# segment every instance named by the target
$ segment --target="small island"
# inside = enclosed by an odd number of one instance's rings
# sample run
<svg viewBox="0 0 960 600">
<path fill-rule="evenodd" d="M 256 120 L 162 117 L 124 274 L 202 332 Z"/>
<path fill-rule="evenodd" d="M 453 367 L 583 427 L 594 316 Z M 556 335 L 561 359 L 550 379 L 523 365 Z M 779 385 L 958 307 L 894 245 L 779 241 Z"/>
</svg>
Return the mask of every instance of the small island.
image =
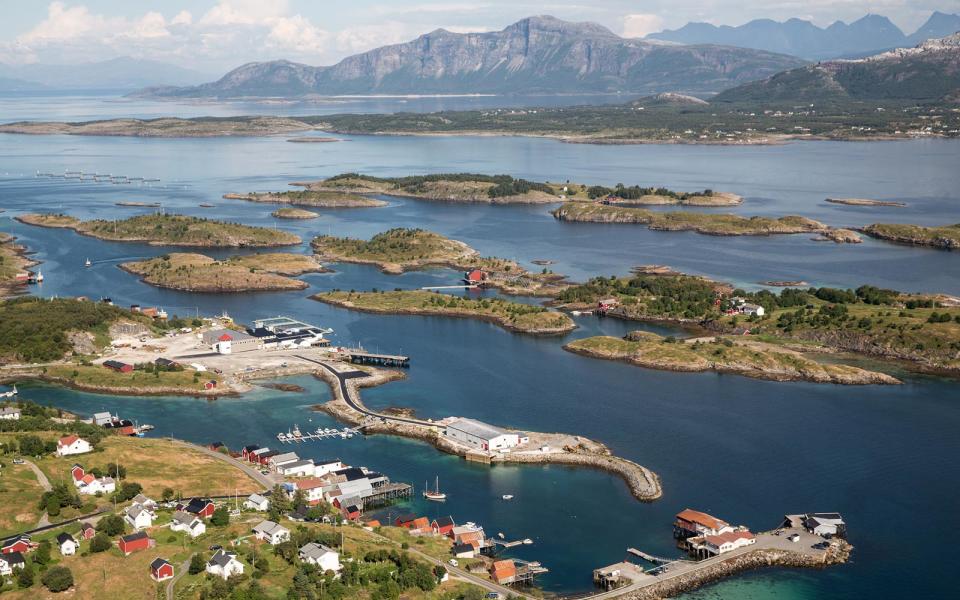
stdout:
<svg viewBox="0 0 960 600">
<path fill-rule="evenodd" d="M 230 193 L 222 195 L 224 199 L 236 199 L 254 202 L 297 205 L 318 208 L 359 208 L 388 206 L 385 201 L 369 198 L 360 194 L 338 191 L 318 190 L 306 189 L 308 190 L 241 194 L 237 193 Z"/>
<path fill-rule="evenodd" d="M 163 245 L 220 248 L 225 247 L 275 247 L 299 244 L 301 240 L 298 236 L 275 229 L 212 220 L 182 215 L 160 214 L 140 215 L 117 221 L 99 220 L 83 221 L 75 217 L 59 214 L 25 214 L 15 218 L 25 224 L 51 228 L 70 229 L 80 234 L 108 241 L 145 242 L 151 245 Z"/>
<path fill-rule="evenodd" d="M 880 207 L 906 207 L 907 203 L 892 201 L 885 201 L 857 198 L 826 198 L 825 201 L 830 203 L 853 206 Z"/>
<path fill-rule="evenodd" d="M 235 256 L 219 261 L 202 254 L 190 253 L 173 253 L 146 260 L 119 264 L 121 269 L 140 276 L 145 283 L 159 287 L 194 292 L 278 291 L 304 289 L 308 287 L 307 283 L 289 277 L 311 272 L 322 272 L 326 270 L 311 256 L 285 253 L 256 254 Z"/>
<path fill-rule="evenodd" d="M 860 229 L 862 233 L 872 237 L 898 243 L 952 250 L 960 249 L 960 223 L 952 225 L 937 227 L 929 227 L 907 224 L 872 224 Z"/>
<path fill-rule="evenodd" d="M 320 216 L 319 213 L 298 208 L 285 207 L 276 210 L 271 213 L 271 216 L 278 218 L 296 220 L 307 220 L 316 218 Z"/>
<path fill-rule="evenodd" d="M 731 337 L 698 338 L 693 340 L 679 340 L 641 331 L 633 331 L 624 338 L 600 336 L 577 340 L 565 345 L 565 350 L 590 357 L 622 361 L 648 368 L 682 372 L 714 371 L 776 381 L 802 381 L 854 385 L 881 384 L 899 384 L 899 380 L 886 374 L 841 364 L 820 363 L 807 357 L 804 353 L 767 343 L 741 340 Z"/>
<path fill-rule="evenodd" d="M 786 216 L 778 218 L 762 217 L 746 217 L 732 214 L 700 213 L 687 211 L 661 212 L 645 209 L 590 202 L 569 202 L 551 212 L 557 220 L 575 222 L 644 224 L 651 230 L 668 231 L 694 231 L 702 234 L 722 236 L 764 235 L 827 232 L 830 228 L 823 223 L 801 216 Z"/>
<path fill-rule="evenodd" d="M 241 117 L 214 117 L 188 118 L 164 117 L 153 119 L 113 119 L 77 122 L 60 122 L 26 121 L 0 124 L 0 133 L 43 135 L 75 135 L 172 138 L 193 138 L 272 135 L 312 130 L 314 126 L 299 119 L 269 116 L 245 116 Z"/>
<path fill-rule="evenodd" d="M 541 335 L 559 335 L 572 331 L 576 327 L 571 318 L 563 313 L 549 310 L 543 307 L 506 301 L 501 299 L 472 299 L 420 290 L 384 292 L 352 292 L 334 291 L 312 295 L 312 299 L 335 306 L 363 312 L 386 314 L 460 317 L 488 321 L 513 332 Z"/>
</svg>

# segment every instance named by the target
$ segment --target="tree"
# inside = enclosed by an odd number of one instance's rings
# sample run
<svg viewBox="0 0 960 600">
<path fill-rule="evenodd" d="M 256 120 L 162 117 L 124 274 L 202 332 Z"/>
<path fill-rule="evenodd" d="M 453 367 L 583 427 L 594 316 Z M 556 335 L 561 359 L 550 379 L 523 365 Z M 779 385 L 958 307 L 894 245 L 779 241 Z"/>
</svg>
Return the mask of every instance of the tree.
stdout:
<svg viewBox="0 0 960 600">
<path fill-rule="evenodd" d="M 125 524 L 123 519 L 117 515 L 108 515 L 101 519 L 98 525 L 99 530 L 109 536 L 113 536 L 121 534 L 125 531 Z"/>
<path fill-rule="evenodd" d="M 271 507 L 275 507 L 281 514 L 291 510 L 291 504 L 289 498 L 286 493 L 280 485 L 275 485 L 272 490 L 270 497 L 270 501 Z"/>
<path fill-rule="evenodd" d="M 48 516 L 53 517 L 58 516 L 60 513 L 61 507 L 59 499 L 54 495 L 49 495 L 46 500 L 45 509 Z"/>
<path fill-rule="evenodd" d="M 171 501 L 174 497 L 175 493 L 173 489 L 167 486 L 162 492 L 161 497 L 162 501 L 167 502 Z"/>
<path fill-rule="evenodd" d="M 107 471 L 108 475 L 116 479 L 122 479 L 126 478 L 127 474 L 127 470 L 124 466 L 116 462 L 112 462 L 107 464 Z"/>
<path fill-rule="evenodd" d="M 224 506 L 215 509 L 211 517 L 210 522 L 213 526 L 222 527 L 229 525 L 230 519 L 228 509 Z"/>
<path fill-rule="evenodd" d="M 142 492 L 142 487 L 139 483 L 133 482 L 123 482 L 116 493 L 116 497 L 119 502 L 123 502 L 131 499 Z"/>
<path fill-rule="evenodd" d="M 39 565 L 45 565 L 49 563 L 51 558 L 51 543 L 47 540 L 43 540 L 39 545 L 33 555 L 33 561 Z"/>
<path fill-rule="evenodd" d="M 108 536 L 101 531 L 92 538 L 90 546 L 90 551 L 94 553 L 102 552 L 111 549 L 112 544 Z"/>
<path fill-rule="evenodd" d="M 17 585 L 21 588 L 28 588 L 32 586 L 34 582 L 34 572 L 32 564 L 27 563 L 20 570 L 17 577 Z"/>
<path fill-rule="evenodd" d="M 197 553 L 192 556 L 190 562 L 188 570 L 189 574 L 194 575 L 204 572 L 206 566 L 204 558 L 201 554 Z"/>
<path fill-rule="evenodd" d="M 43 454 L 46 446 L 43 440 L 39 437 L 35 435 L 24 435 L 17 438 L 21 454 L 31 456 L 35 456 Z"/>
<path fill-rule="evenodd" d="M 72 587 L 74 582 L 72 573 L 69 568 L 61 566 L 53 566 L 41 576 L 41 581 L 50 591 L 55 593 L 67 590 Z"/>
</svg>

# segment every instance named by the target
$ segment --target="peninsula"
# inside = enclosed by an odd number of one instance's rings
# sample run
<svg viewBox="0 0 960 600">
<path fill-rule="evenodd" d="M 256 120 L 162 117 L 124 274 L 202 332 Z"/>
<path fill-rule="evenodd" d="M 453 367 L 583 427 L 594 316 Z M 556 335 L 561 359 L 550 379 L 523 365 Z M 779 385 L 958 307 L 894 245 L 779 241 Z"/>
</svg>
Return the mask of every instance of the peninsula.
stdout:
<svg viewBox="0 0 960 600">
<path fill-rule="evenodd" d="M 362 427 L 364 432 L 392 435 L 425 441 L 441 451 L 460 456 L 473 461 L 491 464 L 556 464 L 594 468 L 609 472 L 622 478 L 635 498 L 646 503 L 662 497 L 662 487 L 658 476 L 651 470 L 630 460 L 616 456 L 603 444 L 578 435 L 555 433 L 524 432 L 530 441 L 506 453 L 486 453 L 459 444 L 442 434 L 442 424 L 455 420 L 454 416 L 436 422 L 395 416 L 373 411 L 364 405 L 359 392 L 360 388 L 377 386 L 402 377 L 400 373 L 366 367 L 361 371 L 348 372 L 320 362 L 316 374 L 330 384 L 333 395 L 332 400 L 314 407 L 342 421 Z"/>
<path fill-rule="evenodd" d="M 301 240 L 298 236 L 280 230 L 212 220 L 182 215 L 158 214 L 142 215 L 114 221 L 102 220 L 83 221 L 75 217 L 59 214 L 25 214 L 15 218 L 25 224 L 51 228 L 71 229 L 80 234 L 108 241 L 145 242 L 151 245 L 163 245 L 218 248 L 227 247 L 273 247 L 299 244 Z"/>
<path fill-rule="evenodd" d="M 875 238 L 905 244 L 933 247 L 941 249 L 954 250 L 960 249 L 960 223 L 952 225 L 937 227 L 927 227 L 918 225 L 902 224 L 872 224 L 860 229 L 862 233 Z"/>
<path fill-rule="evenodd" d="M 245 194 L 233 193 L 224 194 L 223 199 L 234 199 L 265 203 L 284 204 L 317 208 L 356 208 L 385 206 L 389 203 L 380 200 L 369 198 L 359 194 L 350 192 L 308 189 L 299 191 L 252 193 Z"/>
<path fill-rule="evenodd" d="M 746 365 L 763 367 L 769 358 L 778 359 L 768 364 L 774 378 L 785 369 L 781 363 L 794 352 L 823 354 L 837 351 L 893 360 L 911 370 L 960 376 L 960 299 L 941 295 L 911 294 L 864 285 L 854 290 L 830 288 L 783 288 L 778 295 L 768 290 L 750 292 L 700 277 L 678 274 L 660 275 L 642 274 L 621 278 L 595 278 L 582 285 L 567 288 L 551 304 L 565 310 L 596 310 L 609 316 L 629 320 L 673 323 L 709 332 L 710 337 L 749 334 L 750 345 L 755 341 L 768 344 L 750 351 L 763 351 L 760 356 L 745 354 L 738 346 L 749 343 L 739 337 L 717 345 L 701 345 L 695 349 L 666 342 L 658 346 L 646 338 L 613 343 L 592 348 L 595 355 L 602 351 L 611 357 L 641 361 L 653 367 L 658 353 L 669 353 L 675 370 L 701 370 L 705 358 L 724 368 L 730 367 L 720 359 L 741 361 Z M 794 362 L 790 366 L 799 371 L 813 367 Z M 632 354 L 646 354 L 655 346 L 658 352 L 639 358 Z M 785 356 L 771 357 L 762 354 L 779 353 Z M 679 363 L 691 365 L 689 369 L 680 368 Z"/>
<path fill-rule="evenodd" d="M 820 383 L 851 384 L 898 384 L 900 380 L 885 374 L 848 365 L 823 363 L 811 359 L 805 353 L 768 343 L 750 340 L 744 342 L 735 337 L 696 338 L 692 340 L 677 340 L 642 331 L 635 331 L 622 338 L 600 336 L 581 339 L 565 345 L 565 350 L 590 357 L 622 361 L 648 368 L 684 372 L 714 371 L 777 381 L 808 381 Z"/>
<path fill-rule="evenodd" d="M 0 133 L 48 135 L 74 135 L 175 138 L 254 136 L 285 134 L 313 129 L 313 125 L 298 119 L 268 116 L 244 116 L 240 117 L 204 117 L 188 118 L 164 117 L 153 119 L 114 119 L 78 122 L 58 122 L 28 121 L 0 124 Z"/>
<path fill-rule="evenodd" d="M 732 214 L 700 213 L 685 211 L 661 212 L 645 209 L 590 202 L 569 202 L 551 212 L 560 221 L 600 223 L 622 223 L 647 225 L 649 229 L 664 231 L 693 231 L 706 235 L 729 236 L 816 233 L 827 232 L 830 228 L 821 222 L 801 216 L 786 216 L 778 218 L 762 217 L 746 217 Z"/>
<path fill-rule="evenodd" d="M 271 216 L 278 218 L 296 220 L 307 220 L 316 218 L 320 216 L 319 213 L 298 208 L 285 207 L 276 210 L 271 213 Z"/>
<path fill-rule="evenodd" d="M 308 287 L 308 283 L 288 277 L 310 272 L 321 272 L 325 270 L 313 256 L 284 253 L 253 254 L 233 256 L 225 260 L 216 260 L 202 254 L 190 253 L 173 253 L 146 260 L 122 263 L 119 268 L 141 276 L 143 281 L 154 286 L 184 291 L 201 292 L 277 291 L 303 289 Z"/>
<path fill-rule="evenodd" d="M 505 329 L 519 333 L 539 335 L 558 335 L 570 332 L 576 327 L 571 318 L 562 312 L 552 311 L 540 306 L 511 302 L 496 298 L 472 299 L 421 290 L 389 291 L 355 292 L 333 291 L 312 295 L 312 299 L 328 304 L 357 311 L 382 314 L 440 316 L 474 319 L 491 322 Z"/>
</svg>

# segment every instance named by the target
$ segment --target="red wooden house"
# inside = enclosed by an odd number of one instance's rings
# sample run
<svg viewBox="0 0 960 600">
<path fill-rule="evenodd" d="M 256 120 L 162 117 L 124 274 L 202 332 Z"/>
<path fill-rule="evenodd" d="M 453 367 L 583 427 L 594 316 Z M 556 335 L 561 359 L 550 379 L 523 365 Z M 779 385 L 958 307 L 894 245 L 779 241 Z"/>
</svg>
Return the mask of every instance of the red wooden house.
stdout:
<svg viewBox="0 0 960 600">
<path fill-rule="evenodd" d="M 216 508 L 214 504 L 210 499 L 192 498 L 186 503 L 181 502 L 176 506 L 177 510 L 186 512 L 197 516 L 201 518 L 208 518 L 212 516 Z"/>
<path fill-rule="evenodd" d="M 0 547 L 0 553 L 7 554 L 14 552 L 24 553 L 29 552 L 32 548 L 30 535 L 24 534 L 6 539 Z"/>
<path fill-rule="evenodd" d="M 89 523 L 83 522 L 81 525 L 80 537 L 85 540 L 89 540 L 95 536 L 96 532 L 95 528 Z"/>
<path fill-rule="evenodd" d="M 166 560 L 158 557 L 150 564 L 151 576 L 155 581 L 159 582 L 174 578 L 174 566 Z"/>
<path fill-rule="evenodd" d="M 103 367 L 113 370 L 117 372 L 128 373 L 133 371 L 134 369 L 133 365 L 114 360 L 108 360 L 103 363 Z"/>
<path fill-rule="evenodd" d="M 405 514 L 401 514 L 395 519 L 394 524 L 397 527 L 402 527 L 407 528 L 411 527 L 413 523 L 416 519 L 416 515 L 409 513 Z"/>
<path fill-rule="evenodd" d="M 78 482 L 83 480 L 85 475 L 85 471 L 83 467 L 79 464 L 75 464 L 71 469 L 71 474 L 74 482 Z"/>
<path fill-rule="evenodd" d="M 483 270 L 479 269 L 473 269 L 464 273 L 464 282 L 468 284 L 478 285 L 484 282 L 487 278 L 487 274 Z"/>
<path fill-rule="evenodd" d="M 120 537 L 118 542 L 118 546 L 120 550 L 125 556 L 137 551 L 148 549 L 153 544 L 153 540 L 149 537 L 145 531 L 140 531 L 135 533 Z"/>
</svg>

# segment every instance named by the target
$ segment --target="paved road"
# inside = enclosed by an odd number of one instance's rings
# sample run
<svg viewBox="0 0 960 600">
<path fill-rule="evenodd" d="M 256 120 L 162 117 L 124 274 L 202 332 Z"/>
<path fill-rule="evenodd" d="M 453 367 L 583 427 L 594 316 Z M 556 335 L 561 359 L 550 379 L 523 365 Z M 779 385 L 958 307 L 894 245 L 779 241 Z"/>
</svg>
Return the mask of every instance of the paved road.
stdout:
<svg viewBox="0 0 960 600">
<path fill-rule="evenodd" d="M 189 567 L 192 557 L 192 556 L 186 560 L 178 567 L 175 568 L 175 574 L 173 578 L 168 581 L 165 587 L 166 600 L 174 600 L 174 589 L 177 581 L 188 572 Z"/>
<path fill-rule="evenodd" d="M 250 465 L 230 456 L 206 447 L 173 438 L 166 438 L 173 442 L 183 446 L 195 449 L 209 456 L 227 463 L 240 469 L 261 485 L 267 490 L 272 489 L 275 483 L 272 479 L 264 475 L 257 469 Z"/>
<path fill-rule="evenodd" d="M 437 424 L 428 421 L 382 414 L 366 408 L 359 399 L 352 393 L 347 385 L 347 380 L 369 376 L 365 371 L 353 371 L 345 373 L 341 373 L 327 363 L 300 355 L 294 355 L 299 359 L 316 364 L 334 376 L 338 380 L 341 396 L 350 407 L 363 414 L 375 418 L 384 419 L 389 421 L 426 426 L 433 426 Z"/>
</svg>

